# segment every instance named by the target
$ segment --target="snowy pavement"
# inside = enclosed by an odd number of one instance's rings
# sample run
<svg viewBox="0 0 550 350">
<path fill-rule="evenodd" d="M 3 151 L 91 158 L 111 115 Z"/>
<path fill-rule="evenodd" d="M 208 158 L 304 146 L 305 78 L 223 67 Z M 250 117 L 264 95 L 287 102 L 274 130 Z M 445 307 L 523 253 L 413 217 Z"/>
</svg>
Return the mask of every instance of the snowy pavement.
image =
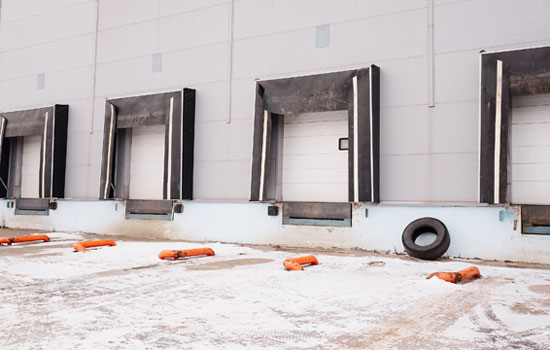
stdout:
<svg viewBox="0 0 550 350">
<path fill-rule="evenodd" d="M 53 242 L 0 246 L 0 320 L 1 328 L 0 349 L 308 349 L 550 349 L 550 273 L 546 268 L 517 268 L 466 261 L 423 262 L 397 256 L 349 252 L 314 251 L 321 265 L 308 267 L 303 271 L 286 272 L 281 264 L 285 258 L 311 254 L 311 251 L 272 249 L 215 243 L 204 244 L 172 241 L 137 241 L 126 238 L 116 239 L 117 246 L 92 249 L 84 253 L 73 253 L 72 244 L 89 236 L 56 232 L 49 234 Z M 457 271 L 476 263 L 484 277 L 469 283 L 455 285 L 438 279 L 425 280 L 425 275 L 437 271 Z M 213 249 L 217 255 L 178 261 L 161 261 L 156 256 L 163 249 L 187 249 L 207 246 Z"/>
</svg>

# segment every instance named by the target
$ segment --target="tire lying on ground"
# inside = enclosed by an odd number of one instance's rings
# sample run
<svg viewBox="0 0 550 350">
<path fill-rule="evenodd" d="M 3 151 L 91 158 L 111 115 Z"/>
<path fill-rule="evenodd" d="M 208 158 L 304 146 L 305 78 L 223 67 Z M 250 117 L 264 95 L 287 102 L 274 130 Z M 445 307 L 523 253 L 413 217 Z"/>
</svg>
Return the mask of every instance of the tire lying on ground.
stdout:
<svg viewBox="0 0 550 350">
<path fill-rule="evenodd" d="M 441 221 L 434 218 L 427 217 L 418 219 L 410 223 L 405 229 L 402 236 L 402 242 L 406 251 L 410 256 L 422 259 L 430 260 L 434 260 L 442 256 L 447 250 L 450 244 L 450 235 L 445 225 Z M 418 237 L 425 233 L 432 233 L 436 235 L 435 241 L 428 245 L 422 246 L 415 243 Z"/>
</svg>

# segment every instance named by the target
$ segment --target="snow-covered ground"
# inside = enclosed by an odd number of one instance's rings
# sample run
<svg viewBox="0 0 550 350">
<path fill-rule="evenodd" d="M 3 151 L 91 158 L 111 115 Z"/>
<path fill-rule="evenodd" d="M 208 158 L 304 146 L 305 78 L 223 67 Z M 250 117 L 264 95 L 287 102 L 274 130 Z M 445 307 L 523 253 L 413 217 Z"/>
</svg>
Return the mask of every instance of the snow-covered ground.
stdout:
<svg viewBox="0 0 550 350">
<path fill-rule="evenodd" d="M 92 249 L 84 253 L 73 253 L 72 243 L 85 239 L 84 235 L 55 232 L 48 235 L 53 239 L 48 243 L 18 244 L 0 247 L 0 349 L 308 349 L 550 349 L 550 276 L 548 268 L 516 268 L 478 263 L 483 278 L 469 283 L 455 285 L 436 279 L 426 280 L 425 275 L 437 271 L 457 271 L 475 263 L 462 261 L 424 262 L 398 256 L 326 251 L 314 252 L 321 264 L 295 272 L 284 271 L 283 259 L 313 253 L 309 251 L 273 249 L 214 243 L 205 244 L 169 241 L 141 241 L 116 238 L 117 246 Z M 212 248 L 217 256 L 175 261 L 161 261 L 156 256 L 162 249 L 187 249 L 205 246 Z"/>
</svg>

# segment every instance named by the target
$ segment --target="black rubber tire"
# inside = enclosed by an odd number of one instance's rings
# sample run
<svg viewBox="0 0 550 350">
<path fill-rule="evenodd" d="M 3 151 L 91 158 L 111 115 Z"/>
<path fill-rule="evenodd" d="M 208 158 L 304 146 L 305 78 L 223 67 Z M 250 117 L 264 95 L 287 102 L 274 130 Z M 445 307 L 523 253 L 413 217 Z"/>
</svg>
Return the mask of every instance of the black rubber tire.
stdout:
<svg viewBox="0 0 550 350">
<path fill-rule="evenodd" d="M 426 217 L 415 220 L 408 225 L 403 232 L 402 237 L 402 242 L 406 251 L 410 256 L 427 260 L 434 260 L 442 256 L 447 250 L 450 244 L 450 235 L 445 225 L 438 219 Z M 417 245 L 415 242 L 418 237 L 424 233 L 433 233 L 437 236 L 434 242 L 426 246 Z"/>
</svg>

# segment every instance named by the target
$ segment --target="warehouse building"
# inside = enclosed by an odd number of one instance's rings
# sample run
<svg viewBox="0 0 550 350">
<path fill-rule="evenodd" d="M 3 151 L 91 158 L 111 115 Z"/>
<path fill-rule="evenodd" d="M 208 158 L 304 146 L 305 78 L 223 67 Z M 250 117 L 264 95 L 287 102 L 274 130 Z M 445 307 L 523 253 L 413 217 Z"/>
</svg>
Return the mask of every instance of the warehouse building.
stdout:
<svg viewBox="0 0 550 350">
<path fill-rule="evenodd" d="M 451 236 L 449 256 L 550 263 L 550 24 L 546 18 L 550 5 L 547 1 L 447 0 L 372 1 L 272 0 L 0 0 L 0 17 L 0 171 L 1 219 L 7 227 L 245 243 L 352 248 L 402 252 L 401 234 L 409 222 L 422 217 L 434 217 L 445 223 Z"/>
</svg>

